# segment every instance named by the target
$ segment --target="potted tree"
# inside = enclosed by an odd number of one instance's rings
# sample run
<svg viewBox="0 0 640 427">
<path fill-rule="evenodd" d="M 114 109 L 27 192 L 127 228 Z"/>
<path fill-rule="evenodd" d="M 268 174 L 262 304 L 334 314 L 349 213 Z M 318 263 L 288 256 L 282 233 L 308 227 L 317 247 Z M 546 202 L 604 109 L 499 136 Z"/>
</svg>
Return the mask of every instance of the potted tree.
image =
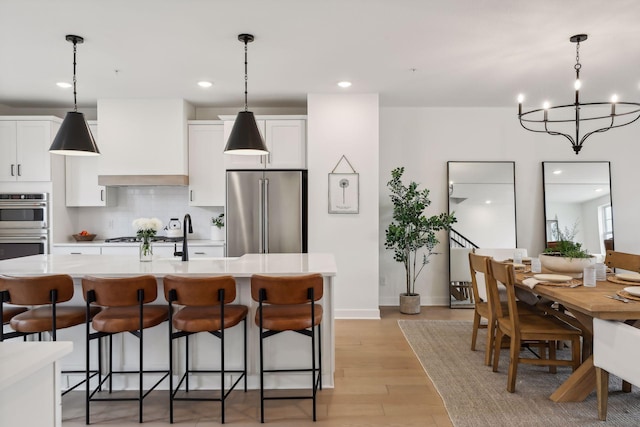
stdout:
<svg viewBox="0 0 640 427">
<path fill-rule="evenodd" d="M 434 250 L 439 242 L 436 236 L 436 231 L 449 230 L 456 219 L 454 215 L 443 213 L 429 217 L 424 216 L 424 211 L 431 203 L 428 197 L 429 189 L 419 190 L 418 184 L 412 181 L 406 187 L 402 182 L 404 166 L 391 170 L 392 179 L 386 184 L 391 193 L 390 197 L 393 204 L 393 219 L 386 231 L 386 237 L 385 248 L 394 250 L 394 260 L 403 263 L 405 270 L 406 292 L 400 294 L 400 312 L 407 314 L 416 314 L 420 312 L 420 295 L 415 292 L 415 284 L 418 277 L 424 268 L 429 262 L 429 258 L 435 254 Z"/>
</svg>

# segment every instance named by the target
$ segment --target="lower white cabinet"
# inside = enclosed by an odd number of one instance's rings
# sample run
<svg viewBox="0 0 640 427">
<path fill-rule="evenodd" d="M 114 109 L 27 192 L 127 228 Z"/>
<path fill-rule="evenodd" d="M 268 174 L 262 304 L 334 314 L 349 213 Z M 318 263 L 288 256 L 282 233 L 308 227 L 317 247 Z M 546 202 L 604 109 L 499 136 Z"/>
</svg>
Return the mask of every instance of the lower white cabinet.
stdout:
<svg viewBox="0 0 640 427">
<path fill-rule="evenodd" d="M 190 258 L 194 258 L 195 259 L 201 257 L 207 257 L 205 258 L 213 257 L 217 258 L 224 257 L 224 246 L 195 246 L 189 248 L 189 254 Z"/>
<path fill-rule="evenodd" d="M 63 246 L 59 245 L 53 246 L 52 251 L 53 254 L 63 254 L 70 255 L 68 254 L 81 255 L 101 255 L 101 246 L 81 246 L 77 244 L 75 245 Z"/>
</svg>

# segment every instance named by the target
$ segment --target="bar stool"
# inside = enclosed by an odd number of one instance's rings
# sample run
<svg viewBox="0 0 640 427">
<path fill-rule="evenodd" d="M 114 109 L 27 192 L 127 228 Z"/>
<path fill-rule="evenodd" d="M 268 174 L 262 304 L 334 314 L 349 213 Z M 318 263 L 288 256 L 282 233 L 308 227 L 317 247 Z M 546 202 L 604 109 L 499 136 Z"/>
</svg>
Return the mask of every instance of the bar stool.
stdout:
<svg viewBox="0 0 640 427">
<path fill-rule="evenodd" d="M 44 332 L 50 333 L 51 339 L 56 342 L 57 336 L 57 330 L 83 324 L 86 320 L 90 319 L 100 311 L 100 307 L 93 307 L 88 311 L 83 306 L 57 305 L 72 299 L 74 292 L 73 279 L 68 275 L 58 275 L 28 276 L 0 276 L 0 289 L 3 295 L 0 308 L 4 324 L 8 320 L 13 332 L 5 333 L 0 327 L 0 341 L 7 339 L 38 334 L 40 340 Z M 4 307 L 4 303 L 34 306 L 31 310 L 23 307 Z M 62 396 L 73 390 L 83 383 L 85 379 L 62 392 Z M 65 370 L 62 374 L 86 374 L 86 371 Z M 89 378 L 99 374 L 99 370 L 89 370 Z"/>
<path fill-rule="evenodd" d="M 322 306 L 316 303 L 323 295 L 323 277 L 319 274 L 298 276 L 272 276 L 252 275 L 251 280 L 251 289 L 252 299 L 259 303 L 255 318 L 256 323 L 260 329 L 260 376 L 261 422 L 264 423 L 264 400 L 301 399 L 311 399 L 313 403 L 313 421 L 316 421 L 316 400 L 317 390 L 322 389 L 321 376 L 321 324 L 323 311 Z M 264 339 L 285 331 L 292 331 L 302 334 L 311 338 L 311 368 L 301 369 L 264 369 L 264 350 L 263 345 Z M 265 397 L 264 392 L 264 374 L 278 372 L 311 372 L 312 395 L 308 396 L 289 396 Z"/>
<path fill-rule="evenodd" d="M 225 423 L 225 401 L 227 397 L 240 381 L 244 378 L 244 391 L 247 391 L 246 377 L 247 355 L 247 332 L 246 319 L 248 312 L 248 306 L 231 304 L 236 299 L 236 284 L 234 278 L 230 276 L 202 277 L 185 277 L 169 275 L 164 278 L 164 293 L 169 305 L 170 321 L 169 354 L 170 360 L 169 367 L 170 389 L 170 423 L 174 422 L 174 413 L 173 408 L 175 400 L 182 400 L 217 401 L 221 402 L 221 423 Z M 207 332 L 220 339 L 220 370 L 189 370 L 189 336 L 200 332 Z M 220 373 L 220 398 L 199 398 L 176 397 L 181 385 L 185 382 L 185 392 L 189 392 L 189 375 L 200 373 Z M 239 324 L 243 322 L 244 333 L 243 360 L 242 370 L 227 370 L 225 366 L 225 330 Z M 174 390 L 173 383 L 173 341 L 185 336 L 185 371 Z M 240 374 L 229 389 L 225 391 L 225 375 L 235 373 Z M 180 305 L 184 307 L 178 310 L 173 304 Z M 176 333 L 171 329 L 176 328 Z"/>
<path fill-rule="evenodd" d="M 150 303 L 156 300 L 158 283 L 153 275 L 134 276 L 134 277 L 108 278 L 87 276 L 82 279 L 83 294 L 86 301 L 86 311 L 88 312 L 96 305 L 102 308 L 101 312 L 94 316 L 92 321 L 86 320 L 86 350 L 87 382 L 85 399 L 86 403 L 86 424 L 90 424 L 90 401 L 139 401 L 139 422 L 143 423 L 143 399 L 169 375 L 167 371 L 143 369 L 144 329 L 159 325 L 168 319 L 168 309 L 166 305 L 151 305 Z M 139 339 L 139 370 L 113 371 L 112 339 L 115 334 L 128 332 Z M 108 373 L 99 382 L 96 388 L 90 389 L 89 379 L 90 341 L 104 337 L 109 337 L 109 354 Z M 130 398 L 119 397 L 113 398 L 106 398 L 94 397 L 108 378 L 110 395 L 112 391 L 112 380 L 114 374 L 134 374 L 138 374 L 138 397 Z M 143 391 L 143 378 L 145 373 L 162 373 L 162 377 L 147 391 Z M 91 333 L 91 325 L 96 332 Z"/>
</svg>

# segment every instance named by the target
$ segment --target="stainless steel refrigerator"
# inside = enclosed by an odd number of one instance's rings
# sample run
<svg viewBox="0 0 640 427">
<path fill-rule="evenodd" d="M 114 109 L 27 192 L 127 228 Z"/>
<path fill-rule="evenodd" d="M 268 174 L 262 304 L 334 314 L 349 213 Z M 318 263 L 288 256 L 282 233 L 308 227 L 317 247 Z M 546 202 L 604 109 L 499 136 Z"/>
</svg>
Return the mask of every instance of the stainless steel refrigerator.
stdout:
<svg viewBox="0 0 640 427">
<path fill-rule="evenodd" d="M 228 170 L 226 174 L 226 233 L 227 257 L 241 256 L 247 253 L 307 253 L 307 170 Z"/>
</svg>

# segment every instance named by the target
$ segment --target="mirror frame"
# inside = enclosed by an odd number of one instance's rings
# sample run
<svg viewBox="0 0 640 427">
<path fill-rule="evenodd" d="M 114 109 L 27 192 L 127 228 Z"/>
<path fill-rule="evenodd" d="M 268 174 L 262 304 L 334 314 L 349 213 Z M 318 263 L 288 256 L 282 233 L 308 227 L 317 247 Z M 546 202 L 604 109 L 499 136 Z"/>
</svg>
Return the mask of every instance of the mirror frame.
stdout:
<svg viewBox="0 0 640 427">
<path fill-rule="evenodd" d="M 546 248 L 551 237 L 550 234 L 550 223 L 556 220 L 553 218 L 547 218 L 547 192 L 545 176 L 545 165 L 552 166 L 550 165 L 567 164 L 582 164 L 586 165 L 591 164 L 606 164 L 608 169 L 609 201 L 612 210 L 611 227 L 613 236 L 612 249 L 615 249 L 615 230 L 613 214 L 612 182 L 611 177 L 611 161 L 542 161 L 542 179 L 543 201 L 543 215 L 545 235 L 544 247 Z M 555 227 L 558 227 L 557 222 Z"/>
<path fill-rule="evenodd" d="M 514 242 L 514 248 L 518 247 L 517 218 L 517 204 L 516 181 L 516 161 L 510 161 L 501 160 L 493 161 L 489 160 L 483 161 L 464 161 L 447 161 L 447 208 L 447 212 L 451 214 L 452 209 L 450 193 L 451 187 L 451 170 L 452 164 L 510 164 L 512 168 L 513 203 Z M 451 235 L 451 230 L 448 235 L 449 239 L 448 245 L 449 249 L 449 308 L 473 308 L 474 306 L 473 296 L 470 294 L 471 297 L 468 303 L 453 304 L 451 291 L 452 289 L 451 248 L 452 234 Z M 471 292 L 471 285 L 469 282 L 469 292 Z"/>
</svg>

